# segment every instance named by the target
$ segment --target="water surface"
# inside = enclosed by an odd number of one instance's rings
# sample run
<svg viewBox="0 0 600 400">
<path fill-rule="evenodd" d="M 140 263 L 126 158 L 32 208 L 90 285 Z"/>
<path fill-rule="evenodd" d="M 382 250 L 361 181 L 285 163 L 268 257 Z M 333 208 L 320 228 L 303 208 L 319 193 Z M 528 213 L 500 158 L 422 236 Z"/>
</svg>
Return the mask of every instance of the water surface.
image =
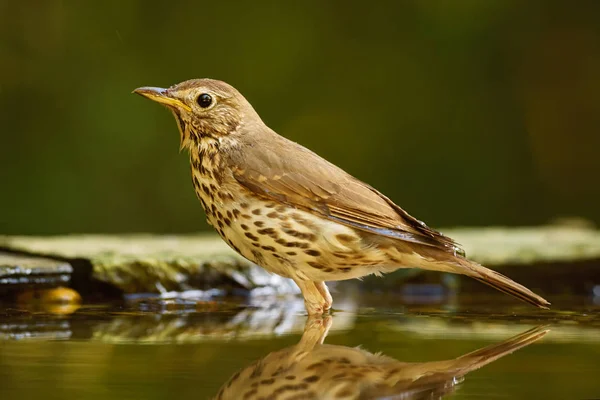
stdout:
<svg viewBox="0 0 600 400">
<path fill-rule="evenodd" d="M 357 371 L 350 380 L 358 383 L 363 397 L 401 398 L 498 399 L 600 399 L 600 307 L 582 298 L 563 298 L 553 310 L 545 311 L 512 302 L 501 295 L 487 297 L 485 302 L 466 299 L 427 305 L 412 305 L 377 295 L 347 296 L 339 293 L 338 310 L 329 318 L 311 323 L 302 312 L 302 303 L 294 300 L 255 301 L 261 308 L 237 301 L 215 302 L 136 300 L 125 305 L 85 306 L 70 314 L 22 309 L 16 306 L 6 309 L 0 321 L 0 390 L 2 399 L 48 398 L 105 399 L 128 399 L 213 398 L 238 371 L 242 371 L 231 385 L 240 397 L 253 390 L 251 374 L 259 375 L 272 389 L 255 384 L 265 393 L 284 386 L 285 375 L 296 375 L 293 389 L 312 374 L 302 371 L 324 359 L 331 365 L 319 373 L 319 380 L 308 385 L 317 394 L 344 392 L 334 385 L 343 369 Z M 380 382 L 391 378 L 395 383 L 391 389 Z M 390 363 L 379 371 L 373 364 Z M 344 358 L 351 367 L 339 366 Z"/>
</svg>

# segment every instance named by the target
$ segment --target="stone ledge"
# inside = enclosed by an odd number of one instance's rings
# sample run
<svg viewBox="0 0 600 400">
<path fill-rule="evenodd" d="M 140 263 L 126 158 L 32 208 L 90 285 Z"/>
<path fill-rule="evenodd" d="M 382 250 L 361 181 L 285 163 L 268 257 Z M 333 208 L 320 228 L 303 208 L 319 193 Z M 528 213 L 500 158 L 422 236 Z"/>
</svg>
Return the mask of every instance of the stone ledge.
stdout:
<svg viewBox="0 0 600 400">
<path fill-rule="evenodd" d="M 180 291 L 194 289 L 222 288 L 252 290 L 259 287 L 275 288 L 275 292 L 292 293 L 296 290 L 291 281 L 268 273 L 235 253 L 215 234 L 162 235 L 134 234 L 130 235 L 80 235 L 47 237 L 19 236 L 0 236 L 0 251 L 20 253 L 5 256 L 0 266 L 0 279 L 21 279 L 20 283 L 35 278 L 36 273 L 26 273 L 28 265 L 45 266 L 45 276 L 59 276 L 63 278 L 72 272 L 67 262 L 54 260 L 65 260 L 76 266 L 82 261 L 91 265 L 91 277 L 116 287 L 126 293 Z M 489 267 L 501 269 L 503 265 L 531 265 L 545 263 L 566 263 L 600 259 L 600 231 L 588 227 L 550 226 L 515 228 L 492 227 L 488 228 L 458 228 L 441 230 L 447 235 L 454 238 L 463 245 L 469 257 Z"/>
</svg>

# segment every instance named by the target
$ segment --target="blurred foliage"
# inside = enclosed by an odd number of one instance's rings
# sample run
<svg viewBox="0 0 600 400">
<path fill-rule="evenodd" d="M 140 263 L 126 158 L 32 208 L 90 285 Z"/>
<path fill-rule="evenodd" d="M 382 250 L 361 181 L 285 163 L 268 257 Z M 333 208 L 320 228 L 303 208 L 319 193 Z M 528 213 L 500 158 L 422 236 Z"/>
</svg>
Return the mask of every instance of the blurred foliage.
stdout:
<svg viewBox="0 0 600 400">
<path fill-rule="evenodd" d="M 389 195 L 413 214 L 435 226 L 541 223 L 558 216 L 578 215 L 600 223 L 600 186 L 596 183 L 600 170 L 600 32 L 600 2 L 592 0 L 566 1 L 473 0 L 439 1 L 360 2 L 249 2 L 114 0 L 87 2 L 73 0 L 21 1 L 0 0 L 0 210 L 0 233 L 129 232 L 133 231 L 182 232 L 208 228 L 189 182 L 187 156 L 177 154 L 178 136 L 174 122 L 168 112 L 129 93 L 141 85 L 167 86 L 193 77 L 214 77 L 236 85 L 274 130 L 303 144 Z"/>
</svg>

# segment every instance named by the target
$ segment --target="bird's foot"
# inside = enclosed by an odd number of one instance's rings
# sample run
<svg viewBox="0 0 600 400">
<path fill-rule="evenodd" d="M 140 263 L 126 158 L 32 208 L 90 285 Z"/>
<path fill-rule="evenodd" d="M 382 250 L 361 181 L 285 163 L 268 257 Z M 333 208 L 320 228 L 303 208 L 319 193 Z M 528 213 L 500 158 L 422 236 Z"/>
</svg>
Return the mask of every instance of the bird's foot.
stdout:
<svg viewBox="0 0 600 400">
<path fill-rule="evenodd" d="M 328 314 L 328 313 L 331 308 L 331 304 L 325 302 L 313 303 L 315 302 L 310 302 L 305 299 L 305 305 L 309 318 L 321 317 Z"/>
<path fill-rule="evenodd" d="M 295 280 L 303 295 L 306 309 L 309 316 L 321 316 L 329 311 L 331 308 L 333 300 L 324 282 L 317 282 L 306 280 L 299 280 Z"/>
</svg>

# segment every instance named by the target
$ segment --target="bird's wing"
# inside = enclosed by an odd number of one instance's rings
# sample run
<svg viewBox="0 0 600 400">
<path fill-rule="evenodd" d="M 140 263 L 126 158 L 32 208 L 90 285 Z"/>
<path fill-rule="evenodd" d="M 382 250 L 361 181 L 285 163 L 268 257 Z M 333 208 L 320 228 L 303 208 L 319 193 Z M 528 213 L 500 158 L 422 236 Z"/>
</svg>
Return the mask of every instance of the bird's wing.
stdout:
<svg viewBox="0 0 600 400">
<path fill-rule="evenodd" d="M 274 134 L 269 137 L 270 140 L 243 144 L 227 154 L 227 163 L 231 168 L 235 179 L 242 185 L 257 195 L 284 204 L 313 213 L 356 229 L 391 238 L 435 247 L 450 252 L 460 251 L 455 242 L 411 216 L 388 198 L 373 188 L 353 177 L 309 150 L 280 136 Z"/>
</svg>

